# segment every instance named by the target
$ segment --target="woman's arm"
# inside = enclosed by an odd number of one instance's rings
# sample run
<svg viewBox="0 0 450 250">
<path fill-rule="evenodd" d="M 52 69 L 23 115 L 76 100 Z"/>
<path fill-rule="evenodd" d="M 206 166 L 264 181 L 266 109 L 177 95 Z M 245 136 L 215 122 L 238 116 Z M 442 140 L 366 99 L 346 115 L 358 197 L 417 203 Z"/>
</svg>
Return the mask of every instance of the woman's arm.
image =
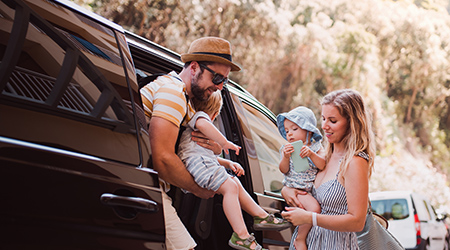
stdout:
<svg viewBox="0 0 450 250">
<path fill-rule="evenodd" d="M 367 211 L 368 199 L 368 172 L 369 166 L 367 161 L 360 157 L 354 157 L 350 163 L 350 165 L 344 176 L 346 193 L 348 206 L 348 213 L 343 215 L 327 215 L 317 214 L 316 217 L 318 226 L 335 231 L 350 232 L 358 232 L 362 230 L 364 226 Z M 286 208 L 287 212 L 282 213 L 283 217 L 290 221 L 293 225 L 312 224 L 312 213 L 299 208 Z"/>
</svg>

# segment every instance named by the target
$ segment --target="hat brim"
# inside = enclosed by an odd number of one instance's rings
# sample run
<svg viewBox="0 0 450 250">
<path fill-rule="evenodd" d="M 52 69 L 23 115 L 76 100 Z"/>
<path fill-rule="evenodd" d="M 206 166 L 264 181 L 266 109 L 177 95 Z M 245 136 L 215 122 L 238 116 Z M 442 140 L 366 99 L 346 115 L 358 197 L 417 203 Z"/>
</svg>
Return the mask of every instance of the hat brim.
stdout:
<svg viewBox="0 0 450 250">
<path fill-rule="evenodd" d="M 286 140 L 287 140 L 286 130 L 285 129 L 284 124 L 284 120 L 287 119 L 293 122 L 299 126 L 301 128 L 305 130 L 313 133 L 312 138 L 317 141 L 321 141 L 323 138 L 318 128 L 312 125 L 305 125 L 299 124 L 299 119 L 295 116 L 288 112 L 286 113 L 282 113 L 277 116 L 277 123 L 278 129 L 282 137 Z"/>
<path fill-rule="evenodd" d="M 226 59 L 219 56 L 200 54 L 187 54 L 187 53 L 181 55 L 181 59 L 183 63 L 194 61 L 204 61 L 215 62 L 231 66 L 231 71 L 240 71 L 241 69 L 238 65 Z"/>
</svg>

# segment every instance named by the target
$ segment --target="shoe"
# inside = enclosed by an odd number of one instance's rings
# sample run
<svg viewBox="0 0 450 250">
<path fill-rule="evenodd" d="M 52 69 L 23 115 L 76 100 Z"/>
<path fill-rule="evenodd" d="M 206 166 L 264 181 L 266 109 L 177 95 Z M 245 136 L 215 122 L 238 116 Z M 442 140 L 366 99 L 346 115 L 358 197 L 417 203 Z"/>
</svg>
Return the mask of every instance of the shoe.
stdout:
<svg viewBox="0 0 450 250">
<path fill-rule="evenodd" d="M 254 230 L 274 230 L 279 231 L 291 227 L 291 223 L 281 218 L 276 218 L 273 214 L 269 214 L 267 217 L 263 218 L 258 217 L 254 217 L 254 224 L 253 226 Z M 275 221 L 275 217 L 278 221 L 276 224 Z"/>
<path fill-rule="evenodd" d="M 241 239 L 234 231 L 229 241 L 229 246 L 235 249 L 241 250 L 266 250 L 268 249 L 263 249 L 256 241 L 255 236 L 254 238 L 253 232 L 248 238 L 244 239 Z M 256 248 L 252 249 L 251 246 L 254 241 L 255 245 L 255 247 Z M 242 242 L 242 244 L 237 243 L 239 242 Z"/>
</svg>

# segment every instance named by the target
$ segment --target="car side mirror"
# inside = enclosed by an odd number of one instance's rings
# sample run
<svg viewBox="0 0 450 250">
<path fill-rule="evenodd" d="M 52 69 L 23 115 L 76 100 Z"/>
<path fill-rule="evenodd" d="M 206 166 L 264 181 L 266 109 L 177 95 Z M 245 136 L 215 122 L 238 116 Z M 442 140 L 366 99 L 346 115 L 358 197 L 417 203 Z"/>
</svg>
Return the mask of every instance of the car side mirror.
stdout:
<svg viewBox="0 0 450 250">
<path fill-rule="evenodd" d="M 437 221 L 444 221 L 448 216 L 448 214 L 444 213 L 446 214 L 442 214 L 440 213 L 438 214 L 437 215 Z"/>
</svg>

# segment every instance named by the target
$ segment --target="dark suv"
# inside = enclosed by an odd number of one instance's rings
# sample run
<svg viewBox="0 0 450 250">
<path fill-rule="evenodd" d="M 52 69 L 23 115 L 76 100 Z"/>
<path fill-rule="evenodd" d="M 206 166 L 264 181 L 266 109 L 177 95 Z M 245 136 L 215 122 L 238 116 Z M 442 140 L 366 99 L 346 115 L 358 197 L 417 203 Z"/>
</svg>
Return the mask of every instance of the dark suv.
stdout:
<svg viewBox="0 0 450 250">
<path fill-rule="evenodd" d="M 139 94 L 139 80 L 153 74 L 181 70 L 182 65 L 178 54 L 124 30 L 119 26 L 81 8 L 71 2 L 43 0 L 0 0 L 0 177 L 2 207 L 0 207 L 1 249 L 164 249 L 165 230 L 158 175 L 152 168 L 147 125 Z M 263 208 L 270 212 L 279 213 L 285 205 L 280 193 L 282 176 L 278 170 L 279 148 L 284 142 L 277 132 L 274 115 L 238 84 L 231 82 L 223 91 L 224 107 L 215 124 L 229 139 L 242 147 L 241 154 L 226 156 L 242 164 L 247 174 L 240 179 L 246 189 Z M 223 213 L 220 195 L 206 200 L 181 192 L 176 187 L 170 192 L 180 217 L 198 244 L 197 249 L 228 249 L 227 243 L 232 231 Z M 255 232 L 259 243 L 270 249 L 287 249 L 292 228 L 278 232 Z M 252 232 L 252 218 L 244 213 L 247 225 Z"/>
</svg>

